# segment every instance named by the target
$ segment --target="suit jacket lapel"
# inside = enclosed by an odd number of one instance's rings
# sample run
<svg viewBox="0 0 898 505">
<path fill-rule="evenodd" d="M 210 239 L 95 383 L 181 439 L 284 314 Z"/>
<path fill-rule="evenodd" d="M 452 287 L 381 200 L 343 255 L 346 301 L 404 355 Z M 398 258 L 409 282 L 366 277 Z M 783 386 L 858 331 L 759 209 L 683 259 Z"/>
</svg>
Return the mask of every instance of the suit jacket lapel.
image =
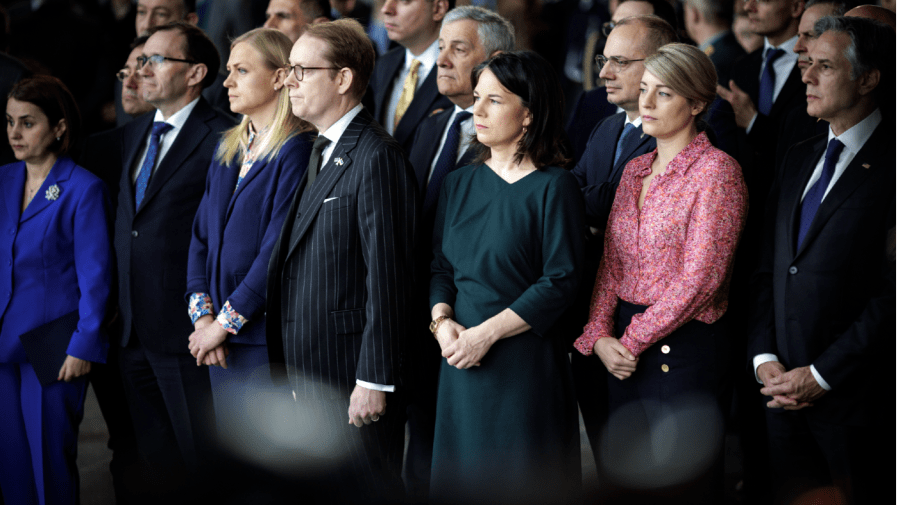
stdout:
<svg viewBox="0 0 898 505">
<path fill-rule="evenodd" d="M 198 146 L 200 142 L 209 132 L 209 127 L 204 123 L 213 112 L 202 98 L 197 104 L 180 130 L 176 139 L 165 155 L 160 161 L 155 171 L 152 175 L 139 211 L 147 207 L 148 202 L 158 193 L 166 181 L 173 176 L 189 156 Z"/>
<path fill-rule="evenodd" d="M 294 251 L 318 213 L 325 199 L 331 192 L 336 184 L 353 163 L 350 153 L 355 147 L 362 130 L 374 119 L 363 109 L 353 120 L 346 129 L 336 145 L 331 157 L 326 166 L 322 166 L 320 173 L 311 186 L 307 185 L 300 198 L 295 217 L 297 221 L 291 235 L 287 258 Z M 342 164 L 336 162 L 337 157 L 342 160 Z"/>
<path fill-rule="evenodd" d="M 11 165 L 4 178 L 2 186 L 6 202 L 6 210 L 10 218 L 8 222 L 13 223 L 19 223 L 21 213 L 20 211 L 26 178 L 26 168 L 24 162 L 18 162 Z"/>
<path fill-rule="evenodd" d="M 428 122 L 422 123 L 422 128 L 425 124 L 430 126 L 419 133 L 419 138 L 425 139 L 421 146 L 415 146 L 413 149 L 416 153 L 418 163 L 413 164 L 417 181 L 422 195 L 426 190 L 427 181 L 430 169 L 437 154 L 437 150 L 439 146 L 439 141 L 434 142 L 426 139 L 440 139 L 452 113 L 444 111 L 438 115 L 432 123 Z"/>
<path fill-rule="evenodd" d="M 54 203 L 56 199 L 50 200 L 46 195 L 46 191 L 52 186 L 56 185 L 60 190 L 60 195 L 69 189 L 64 183 L 69 179 L 75 163 L 69 158 L 60 158 L 55 163 L 41 187 L 35 195 L 33 199 L 21 215 L 21 222 L 27 221 Z"/>
<path fill-rule="evenodd" d="M 794 95 L 801 93 L 805 85 L 801 80 L 799 68 L 796 64 L 790 73 L 780 92 L 777 96 L 777 100 L 772 105 L 770 116 L 778 116 L 791 100 Z"/>
<path fill-rule="evenodd" d="M 617 161 L 612 171 L 612 181 L 620 171 L 621 173 L 628 161 L 632 159 L 634 153 L 653 138 L 643 132 L 641 126 L 626 139 L 620 157 Z"/>
<path fill-rule="evenodd" d="M 405 54 L 405 48 L 401 48 L 394 53 L 388 53 L 378 61 L 378 65 L 383 69 L 383 80 L 379 83 L 375 90 L 375 114 L 378 121 L 383 120 L 384 112 L 384 108 L 388 106 L 387 99 L 387 91 L 392 88 L 392 83 L 404 62 Z"/>
<path fill-rule="evenodd" d="M 437 65 L 434 65 L 422 84 L 415 93 L 413 99 L 394 132 L 394 137 L 403 145 L 405 141 L 412 134 L 414 129 L 426 115 L 433 111 L 428 110 L 439 95 L 439 93 L 436 83 L 436 76 L 438 69 Z"/>
<path fill-rule="evenodd" d="M 225 195 L 228 191 L 232 192 L 230 198 L 221 198 L 219 205 L 225 208 L 216 213 L 217 216 L 224 216 L 220 224 L 222 227 L 228 220 L 234 208 L 235 202 L 239 195 L 249 183 L 251 179 L 250 174 L 254 175 L 259 168 L 260 162 L 255 162 L 249 172 L 235 192 L 234 190 L 239 176 L 240 166 L 226 167 L 215 184 L 220 187 L 212 190 L 217 190 L 219 195 Z"/>
<path fill-rule="evenodd" d="M 133 129 L 125 127 L 121 133 L 123 146 L 122 155 L 122 181 L 120 185 L 119 204 L 129 210 L 133 217 L 135 210 L 135 204 L 134 185 L 132 179 L 132 173 L 142 146 L 147 141 L 154 117 L 154 113 L 150 112 L 139 118 L 134 120 L 135 125 Z"/>
<path fill-rule="evenodd" d="M 884 169 L 879 163 L 879 151 L 887 139 L 880 139 L 883 129 L 881 125 L 867 141 L 842 174 L 822 201 L 813 219 L 802 244 L 797 251 L 796 255 L 801 254 L 806 247 L 821 230 L 836 211 L 842 204 L 873 171 Z M 814 152 L 824 152 L 826 144 L 824 142 L 820 148 Z M 811 166 L 812 171 L 820 157 L 815 157 L 814 162 Z M 801 186 L 798 191 L 803 191 L 805 186 Z M 823 137 L 825 142 L 828 137 Z M 804 179 L 806 185 L 808 179 Z"/>
</svg>

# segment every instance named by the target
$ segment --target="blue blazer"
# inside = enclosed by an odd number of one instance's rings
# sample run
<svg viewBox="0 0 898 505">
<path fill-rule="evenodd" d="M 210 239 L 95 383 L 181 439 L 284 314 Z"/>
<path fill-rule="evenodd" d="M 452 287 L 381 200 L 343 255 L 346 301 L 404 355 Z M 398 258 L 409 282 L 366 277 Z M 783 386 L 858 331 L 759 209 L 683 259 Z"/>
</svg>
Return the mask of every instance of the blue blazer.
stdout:
<svg viewBox="0 0 898 505">
<path fill-rule="evenodd" d="M 101 329 L 111 284 L 111 251 L 106 209 L 107 195 L 103 182 L 68 158 L 59 158 L 34 198 L 24 212 L 20 212 L 26 176 L 25 162 L 20 162 L 0 167 L 0 287 L 0 363 L 27 362 L 18 336 L 75 310 L 79 311 L 80 319 L 67 350 L 67 354 L 89 361 L 103 363 L 106 359 L 108 343 Z M 47 190 L 53 186 L 60 188 L 56 200 L 46 198 Z"/>
<path fill-rule="evenodd" d="M 268 266 L 269 261 L 297 187 L 304 178 L 311 154 L 312 136 L 307 132 L 289 139 L 274 159 L 256 161 L 235 193 L 240 166 L 223 164 L 213 158 L 207 177 L 205 192 L 194 221 L 188 261 L 187 278 L 187 299 L 194 291 L 207 293 L 212 297 L 215 316 L 226 301 L 241 315 L 249 320 L 236 335 L 229 337 L 230 342 L 243 344 L 266 345 L 264 315 Z"/>
</svg>

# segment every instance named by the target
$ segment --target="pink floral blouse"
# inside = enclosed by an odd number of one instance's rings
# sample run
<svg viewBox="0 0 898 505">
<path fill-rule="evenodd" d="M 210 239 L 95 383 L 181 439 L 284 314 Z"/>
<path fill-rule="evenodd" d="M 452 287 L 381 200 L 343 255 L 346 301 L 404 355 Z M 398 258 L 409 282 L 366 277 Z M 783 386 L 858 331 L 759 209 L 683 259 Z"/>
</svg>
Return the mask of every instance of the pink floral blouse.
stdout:
<svg viewBox="0 0 898 505">
<path fill-rule="evenodd" d="M 584 355 L 592 355 L 595 342 L 602 337 L 614 337 L 614 315 L 619 298 L 628 302 L 649 307 L 644 313 L 635 315 L 619 341 L 636 357 L 649 347 L 693 319 L 712 324 L 725 313 L 733 259 L 748 208 L 748 196 L 739 165 L 734 159 L 710 144 L 703 132 L 671 161 L 664 174 L 655 177 L 648 190 L 641 210 L 636 207 L 644 178 L 650 174 L 657 150 L 630 161 L 624 170 L 609 217 L 604 252 L 592 297 L 589 322 L 573 346 Z"/>
</svg>

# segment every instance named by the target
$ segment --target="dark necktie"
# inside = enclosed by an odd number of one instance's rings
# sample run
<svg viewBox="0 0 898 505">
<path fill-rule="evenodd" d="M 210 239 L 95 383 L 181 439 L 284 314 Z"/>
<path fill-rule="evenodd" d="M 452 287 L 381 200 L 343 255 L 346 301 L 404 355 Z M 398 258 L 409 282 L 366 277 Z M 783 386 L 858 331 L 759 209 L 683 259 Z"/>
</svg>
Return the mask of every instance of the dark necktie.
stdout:
<svg viewBox="0 0 898 505">
<path fill-rule="evenodd" d="M 782 49 L 772 48 L 767 51 L 767 57 L 761 78 L 759 90 L 758 107 L 760 114 L 769 115 L 772 108 L 776 76 L 773 66 L 775 61 L 786 53 Z"/>
<path fill-rule="evenodd" d="M 161 135 L 173 128 L 173 126 L 164 122 L 154 122 L 151 133 L 149 145 L 144 161 L 142 165 L 135 184 L 135 208 L 139 208 L 143 199 L 158 156 Z"/>
<path fill-rule="evenodd" d="M 808 191 L 801 204 L 801 210 L 799 231 L 797 239 L 797 247 L 801 245 L 817 211 L 822 201 L 824 195 L 834 175 L 835 167 L 844 146 L 838 139 L 834 138 L 829 141 L 825 155 L 823 169 L 820 177 Z"/>
<path fill-rule="evenodd" d="M 424 209 L 430 209 L 436 203 L 443 178 L 456 167 L 458 151 L 461 137 L 461 123 L 472 116 L 471 112 L 461 111 L 456 116 L 447 133 L 445 142 L 427 187 L 424 204 Z"/>
<path fill-rule="evenodd" d="M 616 166 L 622 154 L 623 149 L 626 144 L 627 140 L 636 129 L 636 127 L 631 123 L 625 123 L 624 128 L 621 134 L 617 144 L 612 166 L 612 167 Z"/>
<path fill-rule="evenodd" d="M 307 171 L 307 176 L 308 186 L 310 186 L 315 180 L 320 169 L 321 159 L 323 151 L 331 141 L 327 138 L 319 134 L 314 143 Z"/>
</svg>

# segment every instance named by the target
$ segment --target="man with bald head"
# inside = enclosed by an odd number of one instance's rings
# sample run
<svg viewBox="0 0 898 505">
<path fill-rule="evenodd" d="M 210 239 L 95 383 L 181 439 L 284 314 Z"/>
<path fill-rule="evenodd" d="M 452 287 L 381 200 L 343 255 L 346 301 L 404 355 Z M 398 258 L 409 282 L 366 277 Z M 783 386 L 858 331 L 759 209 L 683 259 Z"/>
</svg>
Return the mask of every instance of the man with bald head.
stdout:
<svg viewBox="0 0 898 505">
<path fill-rule="evenodd" d="M 891 10 L 884 7 L 873 5 L 861 5 L 851 9 L 845 13 L 845 16 L 865 18 L 881 22 L 886 24 L 895 30 L 896 26 L 896 15 L 894 10 Z"/>
</svg>

